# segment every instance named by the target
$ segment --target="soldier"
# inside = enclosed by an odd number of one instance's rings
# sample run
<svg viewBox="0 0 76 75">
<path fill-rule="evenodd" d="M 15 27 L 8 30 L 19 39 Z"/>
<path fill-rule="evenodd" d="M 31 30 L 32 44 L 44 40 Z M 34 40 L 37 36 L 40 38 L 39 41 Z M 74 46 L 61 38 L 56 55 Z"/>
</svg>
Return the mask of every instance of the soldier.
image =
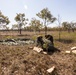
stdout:
<svg viewBox="0 0 76 75">
<path fill-rule="evenodd" d="M 36 42 L 37 43 L 36 46 L 40 47 L 45 51 L 49 53 L 49 52 L 53 52 L 54 51 L 53 40 L 53 36 L 51 40 L 51 36 L 50 35 L 46 35 L 46 37 L 44 39 L 42 36 L 38 36 Z"/>
<path fill-rule="evenodd" d="M 45 38 L 46 39 L 44 39 L 43 50 L 49 52 L 47 53 L 52 52 L 54 51 L 54 47 L 51 41 Z"/>
<path fill-rule="evenodd" d="M 51 35 L 45 35 L 45 38 L 51 41 L 52 45 L 54 45 L 53 40 L 53 36 Z"/>
<path fill-rule="evenodd" d="M 43 48 L 43 43 L 44 45 L 43 38 L 42 36 L 38 36 L 36 42 L 37 43 L 36 46 L 38 46 L 42 48 Z"/>
</svg>

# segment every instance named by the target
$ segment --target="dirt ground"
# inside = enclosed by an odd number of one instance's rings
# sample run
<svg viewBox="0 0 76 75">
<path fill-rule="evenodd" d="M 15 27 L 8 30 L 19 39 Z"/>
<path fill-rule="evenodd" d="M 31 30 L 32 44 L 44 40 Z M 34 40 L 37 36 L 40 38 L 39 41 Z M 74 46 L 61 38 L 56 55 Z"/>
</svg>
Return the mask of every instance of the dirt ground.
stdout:
<svg viewBox="0 0 76 75">
<path fill-rule="evenodd" d="M 71 50 L 71 47 L 76 46 L 76 42 L 68 43 L 66 43 L 66 44 L 55 40 L 54 42 L 55 44 L 55 49 L 56 47 L 59 51 L 60 49 L 60 52 L 55 52 L 51 54 L 48 54 L 38 53 L 32 49 L 35 46 L 35 44 L 27 45 L 12 46 L 4 45 L 0 45 L 0 75 L 76 75 L 76 55 L 74 54 L 66 54 L 65 51 L 67 50 Z M 53 74 L 48 73 L 47 70 L 48 69 L 52 67 L 53 66 L 55 66 L 55 70 L 51 73 Z M 4 36 L 2 37 L 1 35 L 2 38 L 0 38 L 1 40 Z M 31 46 L 32 48 L 30 48 Z"/>
</svg>

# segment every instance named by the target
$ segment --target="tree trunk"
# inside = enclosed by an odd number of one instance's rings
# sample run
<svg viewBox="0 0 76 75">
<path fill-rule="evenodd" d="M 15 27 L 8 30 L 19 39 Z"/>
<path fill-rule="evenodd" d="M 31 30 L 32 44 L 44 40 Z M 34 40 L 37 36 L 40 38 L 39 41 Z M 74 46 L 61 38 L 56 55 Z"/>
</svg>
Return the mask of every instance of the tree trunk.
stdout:
<svg viewBox="0 0 76 75">
<path fill-rule="evenodd" d="M 21 31 L 22 31 L 20 27 L 20 31 L 19 29 L 20 33 L 20 36 L 22 34 Z"/>
<path fill-rule="evenodd" d="M 72 28 L 72 32 L 74 32 L 74 28 Z"/>
<path fill-rule="evenodd" d="M 45 23 L 44 21 L 45 29 L 45 35 L 47 35 L 47 30 L 46 21 L 46 17 L 45 19 Z"/>
<path fill-rule="evenodd" d="M 47 35 L 47 27 L 45 25 L 45 35 Z"/>
</svg>

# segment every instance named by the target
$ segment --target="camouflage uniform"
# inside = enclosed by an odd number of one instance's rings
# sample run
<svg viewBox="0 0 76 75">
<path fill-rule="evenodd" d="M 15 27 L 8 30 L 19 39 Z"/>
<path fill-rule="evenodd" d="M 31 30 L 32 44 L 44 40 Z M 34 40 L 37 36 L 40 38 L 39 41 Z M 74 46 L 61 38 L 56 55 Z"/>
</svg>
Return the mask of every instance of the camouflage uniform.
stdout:
<svg viewBox="0 0 76 75">
<path fill-rule="evenodd" d="M 43 49 L 48 52 L 53 52 L 54 48 L 54 47 L 51 41 L 47 39 L 43 39 L 44 43 L 43 45 Z"/>
</svg>

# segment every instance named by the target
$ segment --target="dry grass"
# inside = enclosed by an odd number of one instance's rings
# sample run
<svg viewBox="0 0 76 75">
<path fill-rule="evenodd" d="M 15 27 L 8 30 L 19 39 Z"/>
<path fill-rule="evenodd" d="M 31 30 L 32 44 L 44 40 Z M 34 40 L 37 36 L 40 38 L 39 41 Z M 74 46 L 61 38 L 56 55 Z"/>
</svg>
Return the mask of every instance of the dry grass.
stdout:
<svg viewBox="0 0 76 75">
<path fill-rule="evenodd" d="M 59 42 L 58 39 L 58 37 L 56 37 L 58 33 L 54 32 L 56 33 L 52 32 L 53 37 L 54 35 L 55 42 L 54 40 L 55 46 L 55 47 L 61 51 L 62 52 L 56 52 L 52 54 L 48 54 L 46 55 L 42 53 L 38 53 L 34 51 L 31 49 L 28 48 L 31 47 L 29 46 L 34 47 L 34 43 L 33 45 L 15 46 L 1 45 L 0 46 L 0 75 L 76 75 L 76 55 L 72 54 L 66 54 L 65 52 L 66 50 L 70 50 L 71 47 L 76 46 L 76 42 L 75 41 L 69 42 L 68 41 L 65 45 L 65 40 L 64 42 L 62 41 Z M 56 67 L 55 71 L 51 74 L 49 74 L 46 70 L 51 67 L 54 66 Z M 12 36 L 12 38 L 27 38 L 25 37 L 30 38 L 29 36 L 31 36 L 32 39 L 32 34 L 28 36 Z M 69 39 L 73 40 L 71 39 L 76 37 L 76 35 L 72 34 L 72 33 L 70 34 L 66 33 L 66 36 L 71 37 L 69 36 L 73 35 L 75 36 Z M 5 38 L 6 40 L 6 36 L 1 36 L 0 39 L 1 39 Z M 64 39 L 68 39 L 63 37 L 65 36 L 62 35 L 60 36 Z M 10 39 L 10 36 L 9 37 Z"/>
</svg>

